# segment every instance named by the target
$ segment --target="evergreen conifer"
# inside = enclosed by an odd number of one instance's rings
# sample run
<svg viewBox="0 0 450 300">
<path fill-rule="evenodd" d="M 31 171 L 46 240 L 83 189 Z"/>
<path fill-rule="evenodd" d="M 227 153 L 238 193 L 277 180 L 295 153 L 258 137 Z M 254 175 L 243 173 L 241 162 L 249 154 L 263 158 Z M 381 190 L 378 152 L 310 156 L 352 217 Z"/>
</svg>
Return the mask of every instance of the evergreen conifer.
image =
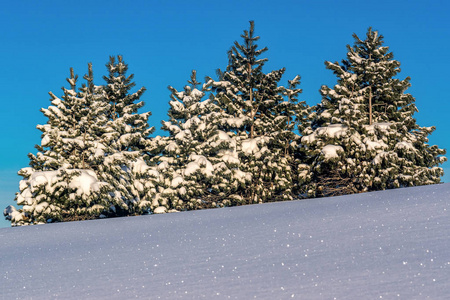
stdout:
<svg viewBox="0 0 450 300">
<path fill-rule="evenodd" d="M 410 85 L 408 76 L 404 81 L 396 78 L 400 71 L 400 63 L 393 59 L 393 55 L 383 43 L 383 36 L 369 27 L 365 40 L 361 40 L 356 34 L 353 35 L 355 42 L 353 46 L 348 46 L 347 59 L 343 60 L 342 64 L 326 62 L 326 66 L 337 76 L 338 81 L 334 88 L 323 86 L 321 90 L 322 100 L 315 108 L 315 112 L 311 114 L 312 126 L 303 130 L 302 143 L 308 154 L 312 172 L 312 179 L 309 191 L 311 195 L 324 196 L 407 186 L 439 183 L 444 171 L 437 166 L 445 161 L 445 150 L 429 145 L 427 136 L 434 131 L 435 127 L 419 127 L 413 115 L 417 110 L 414 97 L 405 92 Z"/>
<path fill-rule="evenodd" d="M 305 172 L 299 172 L 298 161 L 294 156 L 296 145 L 300 138 L 295 132 L 296 122 L 304 118 L 307 110 L 305 102 L 298 102 L 297 96 L 302 90 L 297 88 L 299 81 L 299 76 L 290 82 L 290 86 L 286 88 L 278 85 L 285 70 L 284 68 L 267 73 L 262 70 L 267 58 L 258 58 L 267 51 L 267 47 L 259 49 L 256 43 L 260 38 L 254 35 L 254 22 L 250 21 L 250 31 L 245 30 L 241 36 L 244 40 L 243 44 L 236 42 L 228 53 L 229 63 L 224 73 L 219 70 L 219 81 L 213 82 L 216 104 L 223 109 L 223 115 L 220 120 L 219 129 L 226 132 L 235 139 L 243 173 L 251 176 L 251 184 L 238 193 L 244 203 L 258 203 L 269 201 L 286 200 L 298 196 L 297 187 Z"/>
<path fill-rule="evenodd" d="M 20 184 L 20 191 L 16 196 L 16 201 L 22 208 L 18 210 L 10 206 L 5 211 L 6 217 L 14 225 L 35 224 L 49 222 L 76 220 L 121 215 L 140 214 L 149 212 L 156 189 L 158 173 L 147 165 L 150 158 L 146 150 L 151 142 L 148 136 L 153 130 L 147 123 L 150 112 L 138 114 L 137 110 L 143 106 L 143 102 L 136 102 L 146 89 L 142 88 L 135 93 L 128 93 L 135 86 L 132 81 L 133 75 L 126 76 L 127 66 L 119 55 L 117 64 L 112 57 L 108 65 L 109 76 L 105 76 L 106 86 L 94 86 L 92 64 L 88 64 L 88 73 L 83 78 L 87 81 L 77 90 L 77 78 L 72 68 L 68 80 L 71 89 L 63 88 L 64 95 L 60 98 L 51 93 L 51 105 L 46 109 L 41 110 L 48 119 L 47 124 L 36 126 L 42 133 L 42 143 L 36 146 L 37 154 L 29 154 L 30 166 L 19 171 L 23 179 Z"/>
<path fill-rule="evenodd" d="M 244 184 L 234 175 L 239 173 L 239 162 L 233 141 L 225 132 L 218 130 L 217 121 L 221 114 L 220 109 L 210 99 L 202 100 L 210 88 L 211 81 L 203 85 L 196 79 L 196 72 L 194 69 L 188 82 L 183 91 L 179 91 L 169 85 L 171 95 L 170 108 L 168 113 L 169 121 L 162 121 L 162 129 L 169 133 L 169 137 L 156 137 L 155 142 L 159 144 L 161 156 L 156 156 L 158 167 L 164 178 L 165 188 L 159 196 L 165 207 L 172 208 L 179 210 L 222 206 L 231 204 L 233 197 L 233 192 L 239 184 Z"/>
<path fill-rule="evenodd" d="M 135 92 L 130 91 L 136 86 L 133 81 L 134 75 L 127 75 L 128 66 L 124 61 L 121 55 L 114 57 L 110 57 L 110 61 L 106 65 L 109 74 L 103 77 L 106 83 L 104 87 L 105 101 L 109 106 L 107 113 L 108 122 L 105 127 L 106 131 L 101 137 L 104 147 L 104 160 L 100 168 L 99 176 L 101 180 L 112 186 L 115 202 L 112 215 L 122 215 L 139 214 L 147 212 L 151 205 L 153 197 L 156 191 L 156 174 L 154 169 L 150 168 L 146 163 L 152 158 L 147 149 L 151 148 L 151 140 L 149 136 L 155 129 L 148 124 L 148 118 L 152 116 L 150 112 L 141 113 L 137 111 L 144 106 L 144 102 L 139 100 L 145 90 L 144 86 Z"/>
<path fill-rule="evenodd" d="M 109 105 L 103 102 L 103 89 L 93 84 L 92 64 L 88 64 L 88 74 L 84 76 L 85 82 L 77 93 L 77 78 L 71 68 L 70 77 L 66 79 L 70 85 L 70 89 L 63 88 L 64 95 L 60 98 L 51 93 L 51 105 L 46 109 L 40 110 L 48 119 L 47 124 L 36 126 L 42 133 L 42 140 L 40 145 L 35 145 L 38 151 L 36 155 L 29 154 L 30 166 L 19 171 L 23 179 L 20 183 L 20 192 L 16 194 L 16 202 L 22 207 L 19 211 L 11 209 L 16 214 L 7 216 L 13 225 L 35 224 L 48 222 L 86 219 L 96 217 L 109 210 L 110 192 L 109 186 L 99 180 L 96 174 L 98 164 L 103 158 L 103 145 L 99 142 L 99 138 L 107 121 L 104 114 Z"/>
</svg>

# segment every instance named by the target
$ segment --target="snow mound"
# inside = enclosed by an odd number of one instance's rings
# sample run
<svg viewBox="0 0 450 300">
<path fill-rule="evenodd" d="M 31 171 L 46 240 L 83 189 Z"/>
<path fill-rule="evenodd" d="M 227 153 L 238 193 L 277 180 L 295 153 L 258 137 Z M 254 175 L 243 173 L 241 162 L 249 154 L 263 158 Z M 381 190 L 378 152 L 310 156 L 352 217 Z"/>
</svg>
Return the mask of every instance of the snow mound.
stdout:
<svg viewBox="0 0 450 300">
<path fill-rule="evenodd" d="M 153 212 L 155 214 L 163 214 L 167 212 L 167 208 L 163 206 L 158 206 L 160 207 L 155 208 Z"/>
<path fill-rule="evenodd" d="M 0 254 L 0 283 L 3 299 L 132 299 L 334 299 L 447 299 L 450 288 L 450 184 L 436 185 L 329 198 L 314 199 L 170 214 L 108 219 L 0 229 Z M 154 212 L 166 210 L 160 207 Z"/>
</svg>

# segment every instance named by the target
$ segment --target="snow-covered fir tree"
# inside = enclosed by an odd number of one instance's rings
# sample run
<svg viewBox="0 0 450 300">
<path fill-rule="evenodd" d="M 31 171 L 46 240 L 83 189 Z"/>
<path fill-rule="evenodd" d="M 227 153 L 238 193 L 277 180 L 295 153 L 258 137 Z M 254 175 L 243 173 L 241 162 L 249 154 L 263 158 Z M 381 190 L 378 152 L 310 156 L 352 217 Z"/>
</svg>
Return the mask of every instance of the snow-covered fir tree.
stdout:
<svg viewBox="0 0 450 300">
<path fill-rule="evenodd" d="M 35 224 L 47 222 L 63 221 L 146 213 L 150 210 L 152 199 L 156 192 L 155 183 L 158 177 L 158 172 L 149 167 L 146 162 L 149 158 L 146 150 L 150 141 L 148 136 L 152 131 L 147 122 L 150 112 L 138 114 L 137 110 L 143 106 L 143 102 L 136 102 L 146 89 L 142 88 L 135 93 L 128 93 L 134 87 L 133 76 L 126 76 L 127 66 L 119 55 L 117 64 L 113 57 L 107 65 L 109 73 L 105 78 L 107 85 L 98 86 L 94 85 L 92 66 L 89 63 L 89 73 L 83 77 L 87 81 L 77 90 L 77 78 L 71 68 L 71 76 L 67 80 L 70 85 L 70 89 L 63 88 L 64 94 L 60 99 L 51 92 L 51 105 L 42 111 L 48 119 L 47 124 L 36 126 L 42 133 L 41 145 L 36 146 L 38 151 L 37 155 L 30 154 L 30 166 L 19 171 L 20 175 L 24 177 L 20 184 L 20 191 L 16 197 L 17 204 L 23 207 L 18 210 L 10 206 L 3 212 L 13 225 Z"/>
<path fill-rule="evenodd" d="M 307 110 L 305 102 L 298 102 L 297 96 L 302 90 L 297 88 L 299 81 L 299 75 L 290 82 L 288 88 L 277 85 L 285 71 L 285 68 L 266 73 L 262 70 L 267 58 L 259 58 L 263 53 L 267 51 L 267 47 L 259 49 L 256 43 L 260 38 L 254 35 L 254 22 L 250 21 L 250 31 L 245 30 L 241 37 L 245 40 L 242 44 L 235 42 L 229 53 L 229 64 L 224 72 L 219 72 L 219 81 L 212 82 L 215 94 L 214 101 L 223 111 L 222 116 L 219 121 L 219 128 L 235 139 L 238 153 L 243 172 L 251 176 L 251 183 L 246 188 L 239 191 L 238 195 L 243 203 L 259 203 L 267 201 L 287 200 L 298 196 L 298 183 L 302 181 L 305 174 L 299 166 L 298 161 L 295 156 L 295 149 L 300 137 L 294 131 L 298 120 L 302 119 Z"/>
<path fill-rule="evenodd" d="M 162 121 L 162 129 L 170 134 L 165 137 L 156 137 L 154 143 L 159 146 L 161 155 L 154 157 L 165 186 L 161 190 L 157 197 L 161 205 L 167 208 L 180 210 L 231 205 L 234 201 L 234 191 L 240 186 L 246 183 L 239 169 L 239 161 L 233 139 L 225 132 L 218 130 L 217 120 L 221 115 L 221 110 L 209 99 L 204 100 L 206 93 L 210 91 L 210 83 L 202 84 L 197 81 L 195 69 L 182 92 L 169 85 L 171 93 L 170 107 L 168 113 L 169 121 Z"/>
<path fill-rule="evenodd" d="M 147 151 L 151 143 L 149 136 L 154 130 L 148 123 L 151 112 L 138 113 L 138 110 L 144 106 L 144 102 L 139 99 L 145 91 L 144 86 L 135 92 L 130 92 L 135 86 L 133 80 L 134 74 L 127 75 L 128 66 L 124 61 L 121 55 L 114 57 L 110 57 L 110 61 L 106 65 L 109 74 L 103 77 L 106 83 L 104 87 L 105 97 L 105 102 L 109 104 L 107 115 L 108 121 L 105 127 L 106 131 L 101 138 L 104 147 L 103 151 L 105 158 L 99 169 L 99 179 L 112 186 L 115 202 L 112 215 L 122 215 L 139 214 L 147 212 L 151 206 L 152 199 L 156 191 L 155 185 L 158 175 L 156 171 L 148 166 L 147 162 L 151 159 L 151 155 Z"/>
<path fill-rule="evenodd" d="M 70 89 L 63 88 L 64 95 L 60 98 L 51 93 L 51 105 L 46 109 L 40 110 L 48 119 L 47 124 L 36 126 L 42 133 L 42 140 L 40 145 L 35 145 L 38 151 L 37 155 L 29 154 L 30 166 L 19 171 L 23 179 L 20 183 L 20 192 L 16 194 L 16 200 L 21 209 L 17 210 L 11 207 L 7 209 L 12 213 L 6 214 L 13 225 L 35 224 L 48 222 L 91 218 L 109 210 L 110 192 L 108 185 L 99 181 L 94 170 L 97 165 L 103 158 L 103 146 L 98 140 L 107 121 L 105 114 L 109 106 L 102 101 L 103 95 L 102 88 L 93 84 L 92 64 L 89 64 L 88 73 L 85 77 L 86 81 L 77 93 L 77 78 L 71 68 L 70 76 L 67 80 L 70 85 Z"/>
<path fill-rule="evenodd" d="M 98 137 L 103 133 L 102 131 L 107 121 L 105 114 L 109 107 L 103 100 L 103 92 L 102 87 L 93 85 L 93 76 L 92 65 L 88 63 L 88 73 L 84 77 L 86 83 L 81 86 L 78 92 L 76 86 L 78 77 L 74 75 L 73 69 L 71 69 L 71 76 L 67 80 L 72 88 L 68 89 L 63 88 L 64 96 L 59 98 L 50 92 L 52 105 L 45 109 L 41 110 L 45 116 L 49 119 L 46 125 L 38 125 L 37 128 L 43 132 L 41 145 L 35 145 L 38 151 L 37 155 L 29 154 L 31 167 L 38 169 L 53 169 L 61 167 L 70 168 L 84 168 L 89 165 L 96 165 L 95 160 L 102 156 L 97 154 L 102 147 L 98 142 Z"/>
<path fill-rule="evenodd" d="M 420 127 L 413 116 L 417 110 L 414 97 L 406 91 L 410 85 L 408 77 L 402 80 L 397 78 L 400 68 L 400 63 L 393 59 L 393 55 L 383 43 L 383 36 L 369 28 L 364 41 L 354 34 L 355 44 L 348 47 L 347 58 L 340 63 L 325 62 L 326 66 L 337 76 L 338 81 L 334 88 L 323 86 L 321 90 L 322 102 L 317 105 L 312 116 L 312 126 L 303 130 L 302 142 L 304 151 L 308 153 L 312 174 L 312 179 L 309 189 L 310 195 L 324 196 L 407 186 L 439 183 L 443 172 L 439 165 L 445 161 L 445 150 L 429 145 L 427 136 L 434 131 L 435 127 Z"/>
</svg>

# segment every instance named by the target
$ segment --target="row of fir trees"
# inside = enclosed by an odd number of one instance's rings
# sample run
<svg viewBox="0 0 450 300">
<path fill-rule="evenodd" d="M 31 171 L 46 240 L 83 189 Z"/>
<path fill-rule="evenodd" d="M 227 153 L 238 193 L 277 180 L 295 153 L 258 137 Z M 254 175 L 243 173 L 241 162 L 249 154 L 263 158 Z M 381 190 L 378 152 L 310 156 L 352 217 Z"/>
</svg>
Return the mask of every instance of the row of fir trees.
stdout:
<svg viewBox="0 0 450 300">
<path fill-rule="evenodd" d="M 444 171 L 438 166 L 445 161 L 445 150 L 426 144 L 435 127 L 420 127 L 413 116 L 417 110 L 414 97 L 406 92 L 410 79 L 397 79 L 400 64 L 383 44 L 383 37 L 369 27 L 364 41 L 354 34 L 354 46 L 348 46 L 347 57 L 340 63 L 325 62 L 326 67 L 337 76 L 335 87 L 321 86 L 322 101 L 311 108 L 298 99 L 300 92 L 300 75 L 288 81 L 286 86 L 279 85 L 285 68 L 266 73 L 262 70 L 268 58 L 260 58 L 267 48 L 258 48 L 256 42 L 260 38 L 254 35 L 254 23 L 250 21 L 250 29 L 242 35 L 243 43 L 235 42 L 228 54 L 230 64 L 215 79 L 207 77 L 202 84 L 194 71 L 182 91 L 170 86 L 170 107 L 167 121 L 162 121 L 162 129 L 168 133 L 163 136 L 150 137 L 154 129 L 147 124 L 151 112 L 139 113 L 144 104 L 140 99 L 146 88 L 133 92 L 133 75 L 127 75 L 128 67 L 121 56 L 109 58 L 103 85 L 95 85 L 91 63 L 81 85 L 72 68 L 61 98 L 51 93 L 51 106 L 40 111 L 48 118 L 47 124 L 36 126 L 42 133 L 42 140 L 36 155 L 29 154 L 30 166 L 18 171 L 23 178 L 15 200 L 21 209 L 9 206 L 3 212 L 13 226 L 20 225 L 209 208 L 353 193 L 409 186 L 439 183 Z"/>
</svg>

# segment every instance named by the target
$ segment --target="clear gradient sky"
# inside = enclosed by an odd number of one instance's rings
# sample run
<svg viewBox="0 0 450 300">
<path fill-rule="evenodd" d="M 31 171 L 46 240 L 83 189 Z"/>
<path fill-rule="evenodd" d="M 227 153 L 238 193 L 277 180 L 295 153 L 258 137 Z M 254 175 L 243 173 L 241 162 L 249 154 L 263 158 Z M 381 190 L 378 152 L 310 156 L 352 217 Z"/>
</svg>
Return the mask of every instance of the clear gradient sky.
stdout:
<svg viewBox="0 0 450 300">
<path fill-rule="evenodd" d="M 101 77 L 105 74 L 105 65 L 110 55 L 123 54 L 138 87 L 145 86 L 147 90 L 142 99 L 146 102 L 145 111 L 151 111 L 153 115 L 149 122 L 159 130 L 161 120 L 166 119 L 169 97 L 168 84 L 182 90 L 192 70 L 196 68 L 199 80 L 209 75 L 215 79 L 215 70 L 227 66 L 227 51 L 249 25 L 248 20 L 255 20 L 255 33 L 261 37 L 258 45 L 270 48 L 265 54 L 269 59 L 265 71 L 287 67 L 283 83 L 297 74 L 301 75 L 303 93 L 300 98 L 312 106 L 320 101 L 319 89 L 322 84 L 335 85 L 336 79 L 331 71 L 325 69 L 324 60 L 339 61 L 346 56 L 346 45 L 353 43 L 352 32 L 363 37 L 369 25 L 385 36 L 385 44 L 402 64 L 399 78 L 411 77 L 412 86 L 408 91 L 415 97 L 419 113 L 415 114 L 420 126 L 437 126 L 429 142 L 450 150 L 450 101 L 449 97 L 450 49 L 450 2 L 445 0 L 427 1 L 423 0 L 333 1 L 280 0 L 182 1 L 151 1 L 93 1 L 23 1 L 3 1 L 0 10 L 0 55 L 1 63 L 0 84 L 1 94 L 0 125 L 2 144 L 0 148 L 0 210 L 13 203 L 14 195 L 18 190 L 21 177 L 15 175 L 20 168 L 28 166 L 28 152 L 36 152 L 34 145 L 40 143 L 40 132 L 34 127 L 47 121 L 39 110 L 50 105 L 48 91 L 60 96 L 71 66 L 81 78 L 87 71 L 87 63 L 92 61 L 97 84 L 103 84 Z M 444 165 L 446 173 L 443 180 L 450 183 L 450 162 Z M 10 224 L 0 218 L 0 228 Z"/>
</svg>

